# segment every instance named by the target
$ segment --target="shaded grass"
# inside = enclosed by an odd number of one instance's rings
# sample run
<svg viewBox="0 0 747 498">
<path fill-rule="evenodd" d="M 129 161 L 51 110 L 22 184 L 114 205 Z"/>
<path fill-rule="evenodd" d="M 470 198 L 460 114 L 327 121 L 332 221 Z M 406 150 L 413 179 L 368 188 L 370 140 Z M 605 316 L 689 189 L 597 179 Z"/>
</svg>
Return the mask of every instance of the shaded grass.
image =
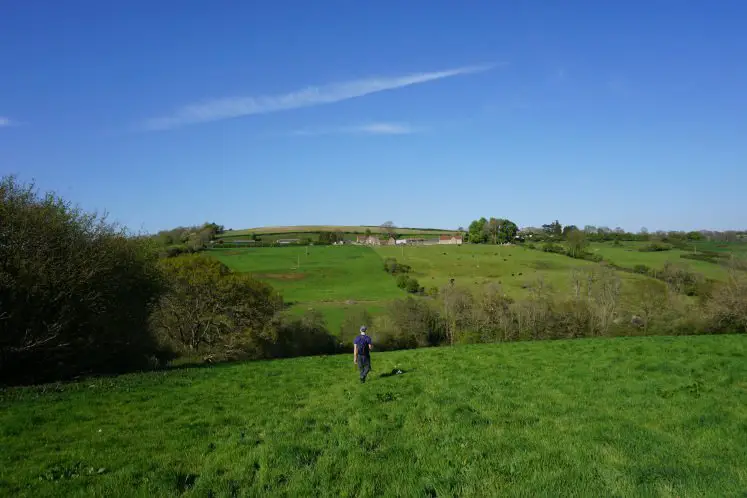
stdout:
<svg viewBox="0 0 747 498">
<path fill-rule="evenodd" d="M 124 376 L 51 387 L 7 390 L 0 396 L 0 496 L 350 496 L 735 496 L 747 489 L 747 343 L 744 336 L 701 337 L 601 339 L 469 346 L 374 354 L 372 380 L 360 386 L 350 355 L 247 363 Z M 396 367 L 405 374 L 384 376 Z"/>
</svg>

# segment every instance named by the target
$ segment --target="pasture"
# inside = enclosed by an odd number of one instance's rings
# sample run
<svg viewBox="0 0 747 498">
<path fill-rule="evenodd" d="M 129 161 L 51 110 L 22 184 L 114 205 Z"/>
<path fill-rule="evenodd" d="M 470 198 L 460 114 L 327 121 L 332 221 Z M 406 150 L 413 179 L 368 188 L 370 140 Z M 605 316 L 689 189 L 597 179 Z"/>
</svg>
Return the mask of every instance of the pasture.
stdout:
<svg viewBox="0 0 747 498">
<path fill-rule="evenodd" d="M 310 308 L 320 311 L 324 316 L 331 331 L 336 334 L 348 311 L 366 309 L 375 313 L 388 300 L 404 297 L 405 293 L 396 286 L 393 278 L 383 271 L 383 261 L 371 248 L 362 246 L 322 246 L 308 247 L 290 246 L 279 248 L 220 249 L 209 252 L 230 268 L 237 271 L 251 273 L 257 278 L 269 283 L 283 294 L 284 299 L 292 305 L 292 313 L 302 313 Z"/>
<path fill-rule="evenodd" d="M 360 385 L 350 355 L 242 363 L 83 380 L 78 383 L 0 390 L 0 495 L 19 497 L 86 496 L 232 497 L 237 496 L 647 496 L 686 497 L 742 495 L 747 485 L 747 337 L 737 335 L 598 339 L 448 347 L 375 354 L 370 382 Z M 387 376 L 396 367 L 405 373 Z"/>
<path fill-rule="evenodd" d="M 688 267 L 690 271 L 696 272 L 716 280 L 724 280 L 728 274 L 728 268 L 718 264 L 702 261 L 698 261 L 682 258 L 681 256 L 690 252 L 675 248 L 667 251 L 653 252 L 640 252 L 640 248 L 647 244 L 639 242 L 625 242 L 618 246 L 608 243 L 592 243 L 588 251 L 602 255 L 601 256 L 606 260 L 622 267 L 633 268 L 637 265 L 644 265 L 656 270 L 663 268 L 667 262 L 674 263 Z M 739 255 L 742 244 L 733 244 L 727 249 L 719 248 L 723 251 L 729 251 Z M 699 245 L 695 245 L 696 250 Z"/>
</svg>

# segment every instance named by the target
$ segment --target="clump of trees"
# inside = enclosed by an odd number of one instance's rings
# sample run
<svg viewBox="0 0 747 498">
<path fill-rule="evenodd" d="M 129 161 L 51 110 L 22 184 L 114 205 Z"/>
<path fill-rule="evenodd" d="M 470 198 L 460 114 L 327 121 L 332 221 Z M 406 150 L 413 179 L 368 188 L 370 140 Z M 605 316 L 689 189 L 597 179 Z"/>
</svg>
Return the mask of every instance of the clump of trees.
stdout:
<svg viewBox="0 0 747 498">
<path fill-rule="evenodd" d="M 493 218 L 487 219 L 484 217 L 473 221 L 468 228 L 468 242 L 483 244 L 487 243 L 494 244 L 501 244 L 514 241 L 519 229 L 516 224 L 509 220 L 501 218 Z"/>
<path fill-rule="evenodd" d="M 255 349 L 276 315 L 282 308 L 282 299 L 270 286 L 254 279 L 248 274 L 232 273 L 223 263 L 201 253 L 162 260 L 160 267 L 165 277 L 166 288 L 158 301 L 151 318 L 151 324 L 158 338 L 173 350 L 184 356 L 202 355 L 214 359 L 232 359 L 248 354 Z"/>
<path fill-rule="evenodd" d="M 215 240 L 217 236 L 225 232 L 224 226 L 211 222 L 207 222 L 202 225 L 189 227 L 178 227 L 173 229 L 160 231 L 155 235 L 151 237 L 153 241 L 160 249 L 160 257 L 174 257 L 183 254 L 190 254 L 201 251 L 209 247 L 210 243 Z"/>
<path fill-rule="evenodd" d="M 322 244 L 331 244 L 344 241 L 344 233 L 338 230 L 336 231 L 323 231 L 319 232 L 318 242 Z"/>
</svg>

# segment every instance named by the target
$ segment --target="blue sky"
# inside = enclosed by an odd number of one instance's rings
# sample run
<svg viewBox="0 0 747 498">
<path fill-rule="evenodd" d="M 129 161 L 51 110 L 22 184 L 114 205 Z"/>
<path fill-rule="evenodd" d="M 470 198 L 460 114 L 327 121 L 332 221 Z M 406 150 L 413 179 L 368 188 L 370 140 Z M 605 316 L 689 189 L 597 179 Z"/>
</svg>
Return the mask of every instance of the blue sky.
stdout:
<svg viewBox="0 0 747 498">
<path fill-rule="evenodd" d="M 508 217 L 524 227 L 553 221 L 640 229 L 747 228 L 744 199 L 747 171 L 747 5 L 742 0 L 621 2 L 577 1 L 461 2 L 430 0 L 358 2 L 112 1 L 4 1 L 0 7 L 0 174 L 12 173 L 44 190 L 53 190 L 87 210 L 102 210 L 131 229 L 151 231 L 212 220 L 234 228 L 296 224 L 379 224 L 390 219 L 399 225 L 455 228 L 481 216 Z"/>
</svg>

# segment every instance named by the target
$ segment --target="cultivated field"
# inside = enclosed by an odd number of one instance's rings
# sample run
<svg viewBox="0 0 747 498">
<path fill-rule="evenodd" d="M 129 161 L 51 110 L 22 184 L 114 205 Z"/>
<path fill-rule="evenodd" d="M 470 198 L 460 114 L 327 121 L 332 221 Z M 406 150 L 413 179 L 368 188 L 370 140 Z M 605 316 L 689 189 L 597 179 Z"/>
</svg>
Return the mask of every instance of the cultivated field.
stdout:
<svg viewBox="0 0 747 498">
<path fill-rule="evenodd" d="M 747 339 L 743 336 L 700 336 L 694 337 L 594 339 L 438 348 L 375 354 L 370 382 L 360 386 L 349 355 L 257 362 L 103 378 L 64 385 L 0 391 L 0 495 L 17 497 L 72 496 L 372 496 L 740 496 L 747 487 Z M 403 375 L 384 376 L 396 367 L 404 371 Z"/>
</svg>

